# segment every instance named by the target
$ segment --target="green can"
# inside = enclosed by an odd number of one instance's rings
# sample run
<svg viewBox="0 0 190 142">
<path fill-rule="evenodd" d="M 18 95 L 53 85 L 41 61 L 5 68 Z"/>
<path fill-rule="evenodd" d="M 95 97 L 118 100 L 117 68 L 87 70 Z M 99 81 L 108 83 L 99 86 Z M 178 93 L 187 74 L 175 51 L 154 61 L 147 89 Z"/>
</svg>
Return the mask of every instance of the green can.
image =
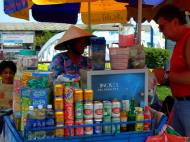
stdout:
<svg viewBox="0 0 190 142">
<path fill-rule="evenodd" d="M 113 122 L 112 127 L 112 133 L 120 133 L 120 124 L 115 124 L 114 126 L 114 123 L 119 122 L 120 122 L 120 118 L 112 118 L 112 124 Z"/>
<path fill-rule="evenodd" d="M 112 102 L 110 101 L 103 101 L 103 117 L 110 118 L 111 120 L 112 108 Z"/>
<path fill-rule="evenodd" d="M 84 114 L 83 113 L 84 107 L 82 102 L 76 102 L 75 105 L 75 119 L 83 119 Z"/>
<path fill-rule="evenodd" d="M 103 128 L 103 133 L 107 134 L 111 134 L 112 128 L 111 130 L 111 125 L 104 125 Z M 110 123 L 111 121 L 111 117 L 104 117 L 103 122 L 106 123 Z"/>
</svg>

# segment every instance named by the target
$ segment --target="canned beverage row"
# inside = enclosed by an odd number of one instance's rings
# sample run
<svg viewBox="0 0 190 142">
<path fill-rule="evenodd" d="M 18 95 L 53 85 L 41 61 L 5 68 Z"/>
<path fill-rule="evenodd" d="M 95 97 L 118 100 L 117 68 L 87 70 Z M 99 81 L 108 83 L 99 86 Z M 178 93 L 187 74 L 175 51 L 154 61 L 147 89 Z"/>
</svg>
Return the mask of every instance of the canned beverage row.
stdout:
<svg viewBox="0 0 190 142">
<path fill-rule="evenodd" d="M 74 87 L 62 84 L 55 84 L 54 87 L 54 94 L 55 98 L 57 97 L 59 98 L 63 98 L 65 103 L 81 102 L 82 101 L 93 101 L 93 90 L 89 89 L 83 89 L 85 90 L 79 89 L 75 89 Z"/>
<path fill-rule="evenodd" d="M 120 131 L 120 126 L 119 124 L 115 125 L 102 125 L 103 122 L 102 119 L 94 119 L 96 120 L 88 119 L 86 120 L 80 119 L 73 121 L 67 121 L 64 126 L 64 124 L 57 124 L 56 127 L 57 125 L 56 133 L 55 133 L 57 137 L 61 137 L 76 136 L 92 135 L 96 134 L 100 134 L 105 133 L 103 134 L 119 133 Z M 120 122 L 120 119 L 116 118 L 114 118 L 109 122 Z M 59 128 L 57 127 L 69 126 L 73 126 L 71 125 L 75 125 L 75 128 Z M 90 126 L 88 126 L 82 127 L 83 124 L 88 125 Z"/>
<path fill-rule="evenodd" d="M 104 119 L 119 118 L 120 116 L 121 106 L 119 101 L 102 101 L 104 102 L 98 101 L 95 101 L 91 102 L 84 102 L 68 103 L 64 104 L 64 102 L 62 105 L 64 109 L 58 109 L 58 111 L 55 109 L 56 122 L 61 122 L 73 120 L 80 119 Z M 61 106 L 61 103 L 60 104 Z"/>
</svg>

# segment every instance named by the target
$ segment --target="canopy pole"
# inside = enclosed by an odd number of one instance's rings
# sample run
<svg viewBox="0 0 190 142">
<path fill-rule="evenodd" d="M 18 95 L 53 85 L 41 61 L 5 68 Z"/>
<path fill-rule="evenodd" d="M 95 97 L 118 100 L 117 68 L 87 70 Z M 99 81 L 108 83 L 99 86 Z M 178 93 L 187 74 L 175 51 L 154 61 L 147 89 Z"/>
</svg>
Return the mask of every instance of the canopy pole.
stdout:
<svg viewBox="0 0 190 142">
<path fill-rule="evenodd" d="M 138 22 L 137 29 L 138 27 L 137 40 L 137 44 L 140 49 L 141 45 L 141 28 L 142 14 L 142 0 L 138 0 Z"/>
<path fill-rule="evenodd" d="M 91 7 L 90 0 L 88 0 L 88 29 L 90 33 L 91 29 L 91 13 L 90 15 L 91 11 Z"/>
</svg>

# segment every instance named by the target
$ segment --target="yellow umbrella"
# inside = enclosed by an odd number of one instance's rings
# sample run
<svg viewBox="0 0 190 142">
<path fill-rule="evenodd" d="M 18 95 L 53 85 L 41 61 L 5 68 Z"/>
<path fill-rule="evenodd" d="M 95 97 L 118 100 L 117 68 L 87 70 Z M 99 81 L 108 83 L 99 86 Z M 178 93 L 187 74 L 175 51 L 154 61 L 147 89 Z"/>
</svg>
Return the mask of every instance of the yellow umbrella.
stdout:
<svg viewBox="0 0 190 142">
<path fill-rule="evenodd" d="M 89 19 L 90 21 L 90 23 L 93 24 L 113 23 L 125 23 L 127 20 L 127 13 L 126 4 L 115 2 L 117 1 L 111 0 L 98 0 L 94 2 L 91 2 L 90 5 L 90 13 L 88 12 L 89 10 L 89 6 L 88 2 L 83 2 L 82 1 L 80 10 L 81 14 L 83 23 L 88 24 Z M 90 20 L 88 17 L 89 13 L 90 15 Z"/>
</svg>

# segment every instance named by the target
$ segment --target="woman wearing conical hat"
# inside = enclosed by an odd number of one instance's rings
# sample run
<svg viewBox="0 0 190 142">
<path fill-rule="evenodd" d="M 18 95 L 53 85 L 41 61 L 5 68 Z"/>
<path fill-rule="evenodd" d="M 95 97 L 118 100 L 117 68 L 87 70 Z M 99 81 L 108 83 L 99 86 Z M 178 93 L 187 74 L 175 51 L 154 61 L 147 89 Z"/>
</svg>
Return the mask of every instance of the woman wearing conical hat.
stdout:
<svg viewBox="0 0 190 142">
<path fill-rule="evenodd" d="M 83 30 L 75 26 L 71 26 L 65 33 L 62 37 L 58 42 L 58 43 L 55 47 L 56 50 L 62 50 L 66 52 L 59 53 L 53 57 L 52 61 L 50 65 L 50 72 L 51 70 L 54 74 L 53 78 L 56 79 L 58 75 L 62 74 L 63 73 L 79 73 L 79 69 L 82 69 L 91 68 L 91 62 L 89 59 L 89 58 L 82 56 L 83 53 L 86 46 L 90 44 L 90 37 L 95 36 L 90 33 Z"/>
</svg>

